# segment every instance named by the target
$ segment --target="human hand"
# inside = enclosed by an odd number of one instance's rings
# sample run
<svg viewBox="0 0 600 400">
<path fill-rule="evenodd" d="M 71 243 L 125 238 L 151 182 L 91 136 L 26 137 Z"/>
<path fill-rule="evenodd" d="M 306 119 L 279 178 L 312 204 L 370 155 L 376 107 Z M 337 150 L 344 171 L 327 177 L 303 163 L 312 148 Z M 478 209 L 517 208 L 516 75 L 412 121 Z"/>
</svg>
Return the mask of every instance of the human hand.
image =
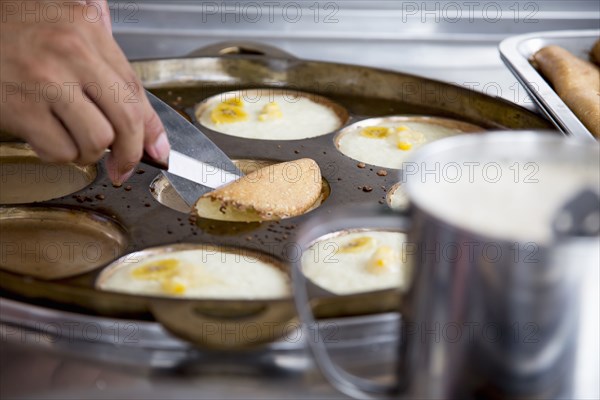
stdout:
<svg viewBox="0 0 600 400">
<path fill-rule="evenodd" d="M 113 184 L 121 184 L 130 177 L 144 150 L 152 157 L 164 162 L 168 156 L 169 146 L 163 125 L 146 98 L 140 82 L 121 50 L 111 36 L 109 15 L 93 21 L 86 17 L 86 5 L 68 2 L 31 1 L 1 1 L 0 2 L 0 80 L 2 87 L 2 106 L 0 110 L 0 129 L 26 140 L 45 162 L 72 162 L 87 164 L 98 161 L 109 146 L 112 150 L 107 160 L 107 168 Z M 88 0 L 96 3 L 108 12 L 105 0 Z"/>
<path fill-rule="evenodd" d="M 86 5 L 95 7 L 100 13 L 100 21 L 106 30 L 112 35 L 112 26 L 110 12 L 108 5 L 108 0 L 85 0 Z"/>
</svg>

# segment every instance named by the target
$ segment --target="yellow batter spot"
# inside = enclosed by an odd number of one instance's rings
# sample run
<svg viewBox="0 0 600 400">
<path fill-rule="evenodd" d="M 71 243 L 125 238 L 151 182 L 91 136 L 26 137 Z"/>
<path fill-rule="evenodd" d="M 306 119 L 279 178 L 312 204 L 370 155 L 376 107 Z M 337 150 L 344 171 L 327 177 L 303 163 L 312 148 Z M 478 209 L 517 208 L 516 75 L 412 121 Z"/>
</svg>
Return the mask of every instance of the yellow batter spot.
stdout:
<svg viewBox="0 0 600 400">
<path fill-rule="evenodd" d="M 372 237 L 365 236 L 359 237 L 354 239 L 340 247 L 339 252 L 342 253 L 357 253 L 365 251 L 372 247 L 375 243 L 375 241 Z"/>
<path fill-rule="evenodd" d="M 390 133 L 390 128 L 381 126 L 369 126 L 371 127 L 366 127 L 361 130 L 360 133 L 361 135 L 369 138 L 378 139 L 382 139 L 387 137 Z"/>
<path fill-rule="evenodd" d="M 183 295 L 186 291 L 187 287 L 186 283 L 177 277 L 171 277 L 162 281 L 161 287 L 164 293 L 172 295 Z"/>
<path fill-rule="evenodd" d="M 370 260 L 367 265 L 367 269 L 369 273 L 375 274 L 379 274 L 391 272 L 393 270 L 398 268 L 399 260 L 398 255 L 391 247 L 387 246 L 380 246 L 375 252 Z"/>
<path fill-rule="evenodd" d="M 265 122 L 270 120 L 281 119 L 283 115 L 279 105 L 275 102 L 270 102 L 264 106 L 260 113 L 258 117 L 259 121 Z"/>
<path fill-rule="evenodd" d="M 144 280 L 159 280 L 171 277 L 177 274 L 179 267 L 179 262 L 174 259 L 164 259 L 144 265 L 134 269 L 131 273 L 134 278 Z"/>
<path fill-rule="evenodd" d="M 244 105 L 244 101 L 239 97 L 232 97 L 222 102 L 221 104 L 225 104 L 238 107 L 243 107 Z"/>
<path fill-rule="evenodd" d="M 405 151 L 411 150 L 415 145 L 425 144 L 426 140 L 425 136 L 420 132 L 412 130 L 407 129 L 400 131 L 396 130 L 396 135 L 397 145 L 398 149 Z"/>
<path fill-rule="evenodd" d="M 221 103 L 215 107 L 211 113 L 211 119 L 213 123 L 217 124 L 226 123 L 226 124 L 239 122 L 247 120 L 248 116 L 242 107 L 229 104 L 225 103 Z"/>
</svg>

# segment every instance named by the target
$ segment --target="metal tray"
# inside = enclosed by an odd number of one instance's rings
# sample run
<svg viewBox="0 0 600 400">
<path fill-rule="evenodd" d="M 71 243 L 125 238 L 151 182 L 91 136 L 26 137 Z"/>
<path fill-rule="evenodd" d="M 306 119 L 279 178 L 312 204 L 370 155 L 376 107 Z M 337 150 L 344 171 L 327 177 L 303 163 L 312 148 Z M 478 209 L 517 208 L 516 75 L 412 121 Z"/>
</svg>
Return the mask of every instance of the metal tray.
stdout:
<svg viewBox="0 0 600 400">
<path fill-rule="evenodd" d="M 588 60 L 590 51 L 595 41 L 600 38 L 600 30 L 571 30 L 567 31 L 556 31 L 540 32 L 515 36 L 503 40 L 499 46 L 501 57 L 505 64 L 525 88 L 531 97 L 539 106 L 546 116 L 564 133 L 577 139 L 589 141 L 595 141 L 594 137 L 562 100 L 540 73 L 532 66 L 529 60 L 540 49 L 549 45 L 558 45 L 568 50 L 575 55 L 584 59 Z"/>
<path fill-rule="evenodd" d="M 290 56 L 270 56 L 269 50 L 235 51 L 244 54 L 222 55 L 213 48 L 210 53 L 202 52 L 182 58 L 136 61 L 131 64 L 146 87 L 195 122 L 194 106 L 212 95 L 233 90 L 267 87 L 286 88 L 319 94 L 336 102 L 349 111 L 348 125 L 363 119 L 388 115 L 429 115 L 458 119 L 490 129 L 552 129 L 552 125 L 541 117 L 512 103 L 456 86 L 407 74 L 358 66 L 301 60 Z M 46 281 L 0 270 L 0 294 L 29 302 L 117 318 L 160 321 L 168 331 L 206 347 L 234 349 L 253 347 L 275 339 L 296 319 L 292 299 L 250 301 L 177 299 L 106 292 L 95 289 L 94 283 L 104 266 L 85 274 L 60 280 Z M 188 219 L 188 215 L 168 208 L 155 201 L 149 189 L 159 170 L 142 164 L 137 172 L 123 188 L 113 188 L 102 164 L 98 164 L 98 176 L 90 186 L 71 195 L 26 207 L 58 207 L 100 213 L 124 227 L 128 238 L 127 254 L 158 246 L 186 243 L 234 247 L 261 252 L 288 263 L 294 256 L 296 227 L 304 223 L 312 213 L 280 221 L 248 224 Z M 203 128 L 207 135 L 231 157 L 239 159 L 286 160 L 310 157 L 320 165 L 324 177 L 330 184 L 331 194 L 319 209 L 325 211 L 349 204 L 385 202 L 387 190 L 399 181 L 399 170 L 390 170 L 386 176 L 377 176 L 378 167 L 369 164 L 359 169 L 356 161 L 339 153 L 334 144 L 339 131 L 310 139 L 286 141 L 270 141 L 246 139 L 225 135 Z M 398 292 L 394 289 L 344 296 L 315 297 L 315 315 L 322 317 L 341 317 L 379 313 L 398 309 Z M 243 332 L 251 325 L 259 322 L 268 314 L 278 328 L 258 342 L 245 339 Z M 224 332 L 237 332 L 239 341 L 226 343 L 218 338 Z M 209 341 L 197 336 L 198 330 L 209 326 L 215 334 Z M 187 317 L 186 323 L 170 323 L 175 312 Z M 365 185 L 371 186 L 373 190 L 363 191 Z M 232 46 L 222 46 L 229 52 Z"/>
</svg>

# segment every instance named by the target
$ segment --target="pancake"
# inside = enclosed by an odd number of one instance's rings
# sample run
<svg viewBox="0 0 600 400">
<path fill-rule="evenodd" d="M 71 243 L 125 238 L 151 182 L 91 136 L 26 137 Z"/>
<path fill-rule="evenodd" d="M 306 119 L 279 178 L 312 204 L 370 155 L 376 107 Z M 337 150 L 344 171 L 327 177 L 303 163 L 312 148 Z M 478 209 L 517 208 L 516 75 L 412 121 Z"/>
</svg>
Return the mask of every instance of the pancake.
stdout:
<svg viewBox="0 0 600 400">
<path fill-rule="evenodd" d="M 204 195 L 196 203 L 192 212 L 203 218 L 228 221 L 245 222 L 277 220 L 300 215 L 309 210 L 321 196 L 322 186 L 322 177 L 318 164 L 310 159 L 302 159 L 294 161 L 286 162 L 265 167 L 255 171 L 231 183 Z"/>
<path fill-rule="evenodd" d="M 228 92 L 210 98 L 198 106 L 195 113 L 198 121 L 204 126 L 221 133 L 233 136 L 252 139 L 271 140 L 295 140 L 315 137 L 327 134 L 341 127 L 347 118 L 347 113 L 343 108 L 327 99 L 312 94 L 286 90 L 264 89 L 255 89 L 233 92 Z"/>
<path fill-rule="evenodd" d="M 428 143 L 436 140 L 469 132 L 479 132 L 485 129 L 464 122 L 447 119 L 426 117 L 391 116 L 382 118 L 375 118 L 361 121 L 344 129 L 337 138 L 336 145 L 342 153 L 358 161 L 381 167 L 400 169 L 402 165 L 413 152 Z"/>
<path fill-rule="evenodd" d="M 292 295 L 288 275 L 274 264 L 255 256 L 242 252 L 222 251 L 212 245 L 196 249 L 168 252 L 156 255 L 136 255 L 130 258 L 136 262 L 126 260 L 107 270 L 99 280 L 98 287 L 103 290 L 128 293 L 172 297 L 215 299 L 253 299 L 284 298 Z"/>
<path fill-rule="evenodd" d="M 358 232 L 342 232 L 318 241 L 309 248 L 302 256 L 302 270 L 305 276 L 320 287 L 336 294 L 347 294 L 403 287 L 406 274 L 405 262 L 406 258 L 402 256 L 403 243 L 406 239 L 404 233 L 380 231 L 360 231 Z"/>
</svg>

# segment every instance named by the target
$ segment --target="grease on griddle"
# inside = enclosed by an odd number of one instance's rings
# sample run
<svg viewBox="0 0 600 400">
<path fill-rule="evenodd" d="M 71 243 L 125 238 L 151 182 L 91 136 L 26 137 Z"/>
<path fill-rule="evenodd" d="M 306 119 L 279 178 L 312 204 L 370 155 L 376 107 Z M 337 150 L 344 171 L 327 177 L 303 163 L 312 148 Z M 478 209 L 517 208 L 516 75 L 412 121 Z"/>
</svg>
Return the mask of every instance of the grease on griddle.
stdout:
<svg viewBox="0 0 600 400">
<path fill-rule="evenodd" d="M 91 197 L 82 195 L 76 195 L 72 196 L 78 203 L 91 202 L 93 202 L 93 200 Z"/>
</svg>

